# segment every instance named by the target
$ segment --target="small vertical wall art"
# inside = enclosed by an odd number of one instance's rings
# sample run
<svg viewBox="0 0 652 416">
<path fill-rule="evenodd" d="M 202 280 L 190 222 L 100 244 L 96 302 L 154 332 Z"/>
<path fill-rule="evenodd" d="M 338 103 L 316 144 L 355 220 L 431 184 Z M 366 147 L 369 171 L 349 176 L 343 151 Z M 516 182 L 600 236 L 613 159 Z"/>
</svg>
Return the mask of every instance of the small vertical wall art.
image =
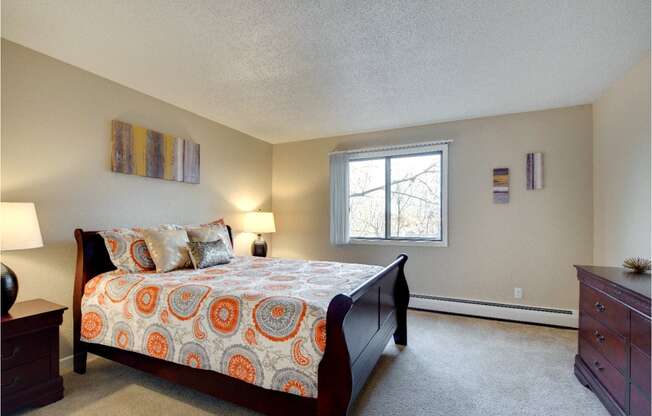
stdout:
<svg viewBox="0 0 652 416">
<path fill-rule="evenodd" d="M 543 153 L 527 153 L 526 160 L 526 184 L 527 190 L 535 190 L 543 188 Z"/>
<path fill-rule="evenodd" d="M 499 204 L 504 204 L 509 202 L 509 168 L 495 168 L 493 171 L 493 202 Z"/>
<path fill-rule="evenodd" d="M 196 184 L 200 183 L 200 145 L 191 140 L 183 139 L 151 130 L 138 126 L 116 120 L 112 121 L 112 143 L 111 166 L 112 171 L 122 173 Z"/>
</svg>

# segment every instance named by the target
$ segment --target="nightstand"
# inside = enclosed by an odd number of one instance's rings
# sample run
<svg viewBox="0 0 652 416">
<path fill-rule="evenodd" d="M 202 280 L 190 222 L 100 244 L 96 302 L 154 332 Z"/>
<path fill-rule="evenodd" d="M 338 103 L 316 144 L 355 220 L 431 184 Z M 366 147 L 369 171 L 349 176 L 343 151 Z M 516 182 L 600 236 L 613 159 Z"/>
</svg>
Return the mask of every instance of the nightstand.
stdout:
<svg viewBox="0 0 652 416">
<path fill-rule="evenodd" d="M 30 406 L 43 406 L 63 398 L 63 382 L 59 372 L 59 327 L 62 322 L 63 312 L 68 308 L 40 299 L 15 304 L 7 315 L 1 316 L 1 409 L 3 413 Z"/>
</svg>

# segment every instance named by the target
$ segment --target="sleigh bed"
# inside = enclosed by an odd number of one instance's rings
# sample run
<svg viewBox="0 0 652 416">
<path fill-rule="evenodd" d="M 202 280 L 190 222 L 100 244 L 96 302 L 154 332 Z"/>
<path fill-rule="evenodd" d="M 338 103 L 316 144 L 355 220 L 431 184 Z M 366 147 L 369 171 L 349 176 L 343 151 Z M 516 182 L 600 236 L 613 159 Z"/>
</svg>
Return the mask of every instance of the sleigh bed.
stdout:
<svg viewBox="0 0 652 416">
<path fill-rule="evenodd" d="M 396 344 L 407 345 L 406 313 L 409 297 L 409 292 L 404 272 L 407 255 L 401 254 L 389 265 L 362 281 L 353 289 L 333 297 L 327 305 L 325 328 L 325 346 L 317 372 L 316 395 L 309 397 L 266 388 L 214 371 L 196 368 L 117 347 L 84 341 L 82 326 L 82 303 L 87 283 L 93 278 L 115 270 L 108 253 L 103 239 L 98 232 L 78 229 L 74 231 L 77 244 L 77 260 L 73 302 L 74 324 L 74 371 L 83 375 L 86 370 L 87 353 L 91 353 L 152 374 L 162 378 L 269 415 L 313 415 L 324 416 L 348 414 L 351 405 L 361 390 L 392 335 Z M 230 239 L 232 231 L 228 228 Z"/>
</svg>

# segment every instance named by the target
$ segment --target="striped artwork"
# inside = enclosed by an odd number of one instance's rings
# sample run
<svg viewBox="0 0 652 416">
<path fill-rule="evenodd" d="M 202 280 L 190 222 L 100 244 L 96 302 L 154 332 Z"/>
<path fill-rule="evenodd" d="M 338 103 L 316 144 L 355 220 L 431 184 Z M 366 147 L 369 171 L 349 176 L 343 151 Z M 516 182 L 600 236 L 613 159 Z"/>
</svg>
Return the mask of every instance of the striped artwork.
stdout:
<svg viewBox="0 0 652 416">
<path fill-rule="evenodd" d="M 200 145 L 190 140 L 183 139 L 119 121 L 115 119 L 112 123 L 112 147 L 111 170 L 115 172 L 137 175 L 196 184 L 200 183 Z"/>
<path fill-rule="evenodd" d="M 527 190 L 534 190 L 543 188 L 543 153 L 527 153 L 526 162 L 526 184 Z"/>
<path fill-rule="evenodd" d="M 186 140 L 184 142 L 183 176 L 184 181 L 191 183 L 199 183 L 199 144 Z"/>
<path fill-rule="evenodd" d="M 495 168 L 493 171 L 493 202 L 499 204 L 509 203 L 509 168 Z"/>
</svg>

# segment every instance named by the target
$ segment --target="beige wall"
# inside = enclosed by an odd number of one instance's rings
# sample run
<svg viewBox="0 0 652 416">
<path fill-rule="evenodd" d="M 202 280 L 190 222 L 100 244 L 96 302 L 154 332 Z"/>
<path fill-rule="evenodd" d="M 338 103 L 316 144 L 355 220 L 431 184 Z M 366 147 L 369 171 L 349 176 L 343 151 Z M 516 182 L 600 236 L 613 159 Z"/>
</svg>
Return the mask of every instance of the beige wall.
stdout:
<svg viewBox="0 0 652 416">
<path fill-rule="evenodd" d="M 41 297 L 70 306 L 75 265 L 74 228 L 97 229 L 118 226 L 151 225 L 162 223 L 193 223 L 225 216 L 228 221 L 237 224 L 239 211 L 271 207 L 271 178 L 272 146 L 249 136 L 7 41 L 2 40 L 2 160 L 1 158 L 2 201 L 32 201 L 36 204 L 45 246 L 39 249 L 3 253 L 3 260 L 18 273 L 20 286 L 19 300 Z M 201 145 L 201 184 L 195 185 L 113 173 L 109 170 L 110 123 L 114 118 L 195 140 Z M 66 312 L 62 333 L 62 357 L 71 353 L 72 327 L 72 310 Z M 241 253 L 249 251 L 247 235 L 236 237 L 236 249 Z"/>
<path fill-rule="evenodd" d="M 522 287 L 524 292 L 523 304 L 560 307 L 576 309 L 578 296 L 573 264 L 592 263 L 592 114 L 591 105 L 494 117 L 275 145 L 273 151 L 273 207 L 277 220 L 277 232 L 273 238 L 273 255 L 386 264 L 402 251 L 409 255 L 407 275 L 412 293 L 509 302 L 513 302 L 513 287 Z M 453 139 L 450 149 L 449 216 L 449 248 L 422 247 L 360 246 L 332 247 L 329 242 L 329 181 L 328 154 L 331 150 L 432 140 Z M 544 152 L 545 189 L 537 191 L 525 191 L 525 153 L 536 151 Z M 505 205 L 492 204 L 492 170 L 496 167 L 509 167 L 511 175 L 511 202 Z"/>
<path fill-rule="evenodd" d="M 622 264 L 624 258 L 634 256 L 650 257 L 651 221 L 651 176 L 650 79 L 651 59 L 649 53 L 644 59 L 627 73 L 623 78 L 612 85 L 593 105 L 594 153 L 594 262 L 599 265 L 617 266 Z"/>
</svg>

